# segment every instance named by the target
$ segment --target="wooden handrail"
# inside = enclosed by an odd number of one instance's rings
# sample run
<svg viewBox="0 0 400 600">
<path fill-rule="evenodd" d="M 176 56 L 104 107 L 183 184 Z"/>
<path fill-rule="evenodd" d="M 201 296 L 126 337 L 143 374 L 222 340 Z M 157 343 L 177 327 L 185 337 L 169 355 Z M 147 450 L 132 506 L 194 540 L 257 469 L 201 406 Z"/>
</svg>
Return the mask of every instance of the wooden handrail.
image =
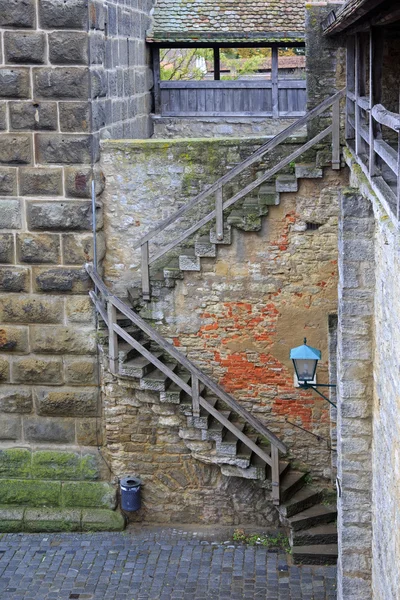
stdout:
<svg viewBox="0 0 400 600">
<path fill-rule="evenodd" d="M 377 104 L 372 109 L 372 115 L 375 120 L 382 125 L 386 126 L 390 128 L 398 133 L 400 132 L 400 114 L 395 113 L 388 110 L 381 104 Z"/>
<path fill-rule="evenodd" d="M 86 264 L 85 268 L 98 290 L 103 294 L 104 289 L 107 293 L 105 297 L 106 301 L 136 325 L 184 368 L 192 374 L 239 415 L 243 417 L 258 433 L 267 439 L 283 453 L 287 452 L 287 446 L 278 438 L 255 417 L 245 409 L 233 398 L 185 356 L 178 351 L 173 345 L 169 343 L 152 327 L 122 301 L 111 293 L 91 264 Z M 108 317 L 106 322 L 109 330 L 117 334 L 148 359 L 186 392 L 192 396 L 192 389 L 162 362 L 160 361 L 116 323 L 111 323 L 108 315 L 99 302 L 99 298 L 94 292 L 90 292 L 90 296 L 100 314 Z M 205 399 L 200 396 L 199 403 L 211 414 L 216 415 L 209 410 L 210 406 Z M 230 428 L 240 440 L 239 431 L 234 431 Z M 270 458 L 261 457 L 270 464 Z M 246 437 L 246 444 L 249 445 L 250 440 Z M 220 412 L 217 417 L 222 423 Z M 258 456 L 262 451 L 259 448 Z"/>
<path fill-rule="evenodd" d="M 325 100 L 319 105 L 278 134 L 272 139 L 263 145 L 250 156 L 232 169 L 225 175 L 219 179 L 206 190 L 202 192 L 168 218 L 164 220 L 140 239 L 138 243 L 134 245 L 134 249 L 141 247 L 144 243 L 149 241 L 174 222 L 182 215 L 200 202 L 210 197 L 221 187 L 228 183 L 235 177 L 240 174 L 247 168 L 258 161 L 268 152 L 272 150 L 285 141 L 294 133 L 316 117 L 320 115 L 333 105 L 337 101 L 343 98 L 345 94 L 345 89 L 343 89 L 331 97 Z"/>
</svg>

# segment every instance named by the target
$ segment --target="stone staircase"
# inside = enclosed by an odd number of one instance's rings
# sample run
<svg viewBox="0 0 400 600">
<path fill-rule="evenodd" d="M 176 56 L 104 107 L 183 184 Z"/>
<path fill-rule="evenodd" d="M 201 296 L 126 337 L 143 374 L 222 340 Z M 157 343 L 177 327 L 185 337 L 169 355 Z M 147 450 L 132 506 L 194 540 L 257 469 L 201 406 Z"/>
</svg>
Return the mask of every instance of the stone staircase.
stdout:
<svg viewBox="0 0 400 600">
<path fill-rule="evenodd" d="M 175 407 L 175 414 L 180 416 L 179 436 L 190 451 L 193 458 L 204 463 L 217 465 L 225 476 L 252 480 L 265 491 L 267 501 L 272 497 L 272 476 L 271 467 L 231 431 L 202 407 L 198 416 L 194 415 L 192 398 L 149 360 L 127 343 L 120 342 L 119 346 L 117 376 L 135 380 L 137 389 L 143 391 L 143 402 L 149 401 Z M 323 485 L 312 484 L 308 470 L 293 468 L 289 461 L 279 460 L 280 480 L 280 503 L 276 506 L 282 526 L 287 530 L 294 562 L 298 564 L 336 564 L 337 555 L 336 508 L 333 489 Z M 249 440 L 268 455 L 271 453 L 271 444 L 262 436 L 239 414 L 203 385 L 200 385 L 200 393 L 211 406 Z M 117 313 L 117 324 L 150 352 L 152 356 L 166 365 L 187 384 L 191 385 L 191 374 L 176 362 L 138 328 L 122 315 Z M 102 345 L 107 343 L 108 336 L 105 328 L 100 339 Z"/>
<path fill-rule="evenodd" d="M 323 177 L 323 167 L 330 163 L 326 159 L 326 154 L 319 152 L 314 163 L 295 163 L 293 174 L 282 174 L 277 176 L 274 181 L 263 184 L 255 191 L 247 196 L 239 203 L 235 204 L 226 219 L 222 238 L 218 239 L 214 225 L 207 235 L 201 235 L 192 241 L 192 245 L 181 249 L 179 255 L 171 259 L 165 256 L 165 266 L 150 271 L 150 300 L 144 300 L 141 293 L 141 282 L 139 278 L 134 280 L 131 287 L 127 292 L 129 300 L 134 308 L 145 318 L 158 320 L 162 319 L 163 313 L 162 303 L 164 298 L 176 284 L 177 280 L 184 279 L 184 272 L 201 272 L 201 258 L 217 258 L 218 247 L 232 244 L 232 228 L 247 232 L 256 232 L 262 229 L 262 219 L 268 215 L 269 211 L 280 204 L 280 197 L 282 193 L 297 193 L 301 179 L 319 179 Z"/>
</svg>

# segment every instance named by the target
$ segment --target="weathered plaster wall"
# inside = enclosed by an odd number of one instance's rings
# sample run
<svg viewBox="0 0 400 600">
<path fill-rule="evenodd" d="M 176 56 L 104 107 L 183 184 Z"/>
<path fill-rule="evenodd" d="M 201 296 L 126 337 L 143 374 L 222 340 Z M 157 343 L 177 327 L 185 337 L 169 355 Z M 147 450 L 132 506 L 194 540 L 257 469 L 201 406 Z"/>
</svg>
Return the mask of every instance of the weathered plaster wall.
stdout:
<svg viewBox="0 0 400 600">
<path fill-rule="evenodd" d="M 202 259 L 202 273 L 187 273 L 175 290 L 167 290 L 161 299 L 149 305 L 147 316 L 155 322 L 164 335 L 260 418 L 288 444 L 294 457 L 308 465 L 316 475 L 329 478 L 331 473 L 331 457 L 325 440 L 319 441 L 288 423 L 287 419 L 330 440 L 329 406 L 316 396 L 293 388 L 293 370 L 288 358 L 290 348 L 307 336 L 310 343 L 322 349 L 324 358 L 319 381 L 328 381 L 328 314 L 336 314 L 337 260 L 337 204 L 340 187 L 347 182 L 346 170 L 339 173 L 326 169 L 323 180 L 302 180 L 298 194 L 281 194 L 281 206 L 271 207 L 260 233 L 246 233 L 234 230 L 232 246 L 219 247 L 217 259 Z M 210 173 L 221 172 L 231 162 L 238 162 L 238 152 L 244 153 L 247 145 L 231 140 L 196 140 L 146 143 L 146 160 L 135 143 L 116 144 L 111 142 L 105 145 L 103 164 L 108 183 L 104 198 L 106 237 L 108 241 L 104 267 L 106 280 L 118 294 L 123 295 L 136 277 L 133 265 L 137 265 L 137 257 L 132 251 L 133 245 L 149 227 L 178 208 L 180 199 L 190 199 L 183 194 L 210 182 Z M 319 224 L 319 229 L 308 230 L 306 222 Z M 204 161 L 206 147 L 212 159 Z"/>
</svg>

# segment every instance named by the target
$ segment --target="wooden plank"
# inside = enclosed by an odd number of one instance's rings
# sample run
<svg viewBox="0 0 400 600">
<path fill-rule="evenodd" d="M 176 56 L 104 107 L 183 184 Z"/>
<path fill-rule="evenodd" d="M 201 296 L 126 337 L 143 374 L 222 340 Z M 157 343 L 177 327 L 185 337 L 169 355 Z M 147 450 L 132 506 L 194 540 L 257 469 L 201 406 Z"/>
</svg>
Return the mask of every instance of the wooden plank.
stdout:
<svg viewBox="0 0 400 600">
<path fill-rule="evenodd" d="M 206 111 L 206 90 L 204 89 L 199 89 L 197 93 L 197 112 L 200 113 L 205 113 Z"/>
<path fill-rule="evenodd" d="M 141 247 L 141 280 L 143 299 L 148 301 L 150 298 L 150 283 L 149 260 L 149 246 L 148 242 L 144 242 Z"/>
<path fill-rule="evenodd" d="M 277 134 L 274 138 L 263 145 L 249 157 L 232 169 L 213 184 L 206 190 L 202 192 L 181 208 L 150 231 L 136 244 L 134 245 L 133 249 L 137 249 L 146 241 L 150 240 L 172 223 L 179 217 L 199 202 L 204 200 L 214 194 L 219 186 L 223 186 L 251 165 L 261 160 L 262 156 L 273 149 L 288 138 L 314 118 L 325 112 L 333 104 L 335 100 L 344 96 L 345 90 L 341 90 L 310 111 L 304 116 L 281 132 Z"/>
<path fill-rule="evenodd" d="M 332 108 L 332 170 L 340 170 L 340 100 L 336 100 Z"/>
<path fill-rule="evenodd" d="M 117 321 L 117 317 L 116 308 L 110 300 L 107 304 L 108 332 L 108 346 L 109 368 L 112 374 L 116 374 L 118 371 L 118 337 L 114 329 L 114 324 L 115 326 Z"/>
<path fill-rule="evenodd" d="M 193 89 L 189 89 L 187 92 L 188 96 L 188 111 L 199 112 L 197 111 L 198 103 L 198 94 L 200 90 Z"/>
<path fill-rule="evenodd" d="M 163 89 L 221 89 L 271 89 L 272 85 L 271 81 L 265 80 L 224 80 L 220 81 L 206 80 L 194 81 L 160 81 L 160 88 Z M 293 87 L 288 84 L 283 87 Z"/>
<path fill-rule="evenodd" d="M 154 87 L 153 89 L 154 93 L 154 110 L 155 114 L 161 114 L 161 95 L 160 82 L 161 78 L 160 67 L 160 48 L 152 46 L 152 51 L 153 69 Z"/>
<path fill-rule="evenodd" d="M 214 62 L 214 80 L 219 81 L 220 79 L 220 51 L 219 47 L 215 47 L 214 50 L 213 54 Z"/>
<path fill-rule="evenodd" d="M 168 90 L 161 90 L 161 114 L 164 115 L 170 111 L 171 111 L 170 102 L 170 91 Z"/>
<path fill-rule="evenodd" d="M 161 114 L 165 117 L 210 117 L 255 117 L 272 117 L 272 112 L 262 112 L 264 113 L 256 112 L 226 112 L 222 111 L 214 112 L 198 112 L 200 111 L 192 112 L 176 112 L 170 111 L 172 112 L 164 112 Z M 304 116 L 305 112 L 301 111 L 302 112 L 290 113 L 281 113 L 280 117 L 281 116 L 287 116 L 300 117 Z"/>
<path fill-rule="evenodd" d="M 390 128 L 397 132 L 400 132 L 400 114 L 395 113 L 388 111 L 383 105 L 379 104 L 374 106 L 372 110 L 372 114 L 374 118 L 377 122 Z"/>
<path fill-rule="evenodd" d="M 93 291 L 89 291 L 89 297 L 90 297 L 96 309 L 100 315 L 102 319 L 107 326 L 108 328 L 108 319 L 107 312 L 102 304 L 100 300 Z"/>
<path fill-rule="evenodd" d="M 267 171 L 260 177 L 248 185 L 235 195 L 224 203 L 223 208 L 225 210 L 238 201 L 260 186 L 263 182 L 268 180 L 298 157 L 333 132 L 331 125 L 298 149 L 283 159 L 272 168 Z M 160 249 L 157 253 L 150 258 L 150 265 L 190 236 L 203 226 L 215 218 L 215 209 L 213 211 L 201 219 L 194 225 L 176 237 L 174 241 Z"/>
<path fill-rule="evenodd" d="M 224 236 L 224 225 L 223 202 L 223 191 L 221 186 L 216 193 L 216 206 L 215 210 L 216 214 L 216 234 L 218 240 L 222 240 Z"/>
<path fill-rule="evenodd" d="M 301 80 L 287 79 L 289 80 L 283 79 L 285 80 L 279 80 L 278 83 L 278 88 L 281 89 L 306 89 L 306 80 Z"/>
<path fill-rule="evenodd" d="M 272 463 L 271 467 L 272 477 L 272 500 L 275 505 L 279 505 L 280 499 L 280 475 L 279 456 L 279 452 L 275 446 L 271 446 L 271 459 Z"/>
<path fill-rule="evenodd" d="M 272 110 L 274 119 L 279 117 L 279 98 L 278 79 L 279 75 L 278 66 L 278 47 L 273 45 L 272 50 L 272 62 L 271 71 L 272 93 Z"/>
<path fill-rule="evenodd" d="M 368 111 L 370 109 L 369 98 L 365 96 L 360 96 L 358 99 L 358 106 L 364 110 L 364 111 Z"/>
<path fill-rule="evenodd" d="M 381 135 L 381 128 L 380 124 L 376 122 L 373 116 L 372 109 L 375 105 L 380 103 L 382 98 L 382 80 L 383 58 L 384 45 L 382 31 L 375 28 L 371 28 L 370 35 L 369 70 L 370 91 L 369 98 L 369 105 L 370 111 L 369 120 L 369 173 L 371 177 L 377 175 L 377 168 L 374 141 Z"/>
<path fill-rule="evenodd" d="M 152 328 L 137 314 L 122 302 L 119 298 L 112 296 L 112 303 L 119 311 L 127 317 L 174 358 L 192 375 L 196 375 L 201 382 L 239 415 L 243 417 L 251 426 L 284 453 L 287 453 L 287 446 L 250 413 L 239 404 L 212 380 L 192 363 L 172 345 L 167 342 L 157 331 Z M 118 325 L 114 325 L 114 330 L 118 335 L 149 360 L 155 366 L 165 374 L 188 394 L 192 396 L 192 388 L 150 352 Z M 251 441 L 228 421 L 229 425 L 228 429 L 232 432 L 247 445 Z M 203 407 L 225 425 L 222 415 L 215 409 L 217 416 L 209 410 L 210 405 L 200 396 L 199 401 Z M 239 436 L 239 433 L 245 436 L 246 440 Z M 266 462 L 271 463 L 270 456 Z M 260 455 L 258 451 L 262 451 L 257 447 L 257 454 Z"/>
<path fill-rule="evenodd" d="M 394 173 L 397 177 L 398 169 L 398 154 L 395 149 L 394 149 L 388 144 L 382 140 L 374 140 L 374 146 L 375 152 L 379 155 L 390 168 Z"/>
<path fill-rule="evenodd" d="M 364 32 L 356 35 L 356 52 L 355 75 L 355 94 L 356 98 L 355 111 L 355 121 L 356 129 L 355 133 L 356 149 L 356 154 L 359 155 L 366 153 L 365 145 L 362 138 L 360 130 L 361 124 L 363 120 L 361 115 L 360 106 L 360 98 L 364 97 L 366 93 L 366 38 Z"/>
</svg>

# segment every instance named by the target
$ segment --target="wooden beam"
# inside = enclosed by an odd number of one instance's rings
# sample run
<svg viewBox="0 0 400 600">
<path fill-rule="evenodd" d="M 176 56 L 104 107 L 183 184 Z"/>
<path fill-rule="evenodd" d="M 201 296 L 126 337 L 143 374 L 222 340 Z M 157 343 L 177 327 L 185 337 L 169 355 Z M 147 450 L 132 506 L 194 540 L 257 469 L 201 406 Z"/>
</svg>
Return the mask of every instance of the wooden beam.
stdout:
<svg viewBox="0 0 400 600">
<path fill-rule="evenodd" d="M 160 51 L 159 47 L 153 47 L 152 50 L 153 76 L 154 83 L 153 87 L 154 101 L 154 114 L 161 114 L 161 97 L 160 84 L 161 80 L 160 63 Z"/>
<path fill-rule="evenodd" d="M 279 118 L 279 94 L 278 79 L 279 75 L 278 64 L 278 47 L 274 46 L 272 49 L 272 61 L 271 70 L 272 92 L 272 112 L 274 118 Z"/>
<path fill-rule="evenodd" d="M 369 101 L 370 112 L 369 119 L 369 173 L 371 177 L 377 175 L 377 170 L 375 150 L 375 140 L 381 136 L 381 124 L 375 120 L 373 114 L 373 107 L 381 103 L 382 95 L 382 81 L 383 61 L 384 43 L 383 32 L 373 27 L 370 32 L 369 73 L 370 88 Z"/>
<path fill-rule="evenodd" d="M 214 80 L 219 81 L 220 79 L 220 71 L 221 73 L 220 64 L 220 49 L 219 47 L 215 47 L 213 51 L 214 57 Z"/>
</svg>

